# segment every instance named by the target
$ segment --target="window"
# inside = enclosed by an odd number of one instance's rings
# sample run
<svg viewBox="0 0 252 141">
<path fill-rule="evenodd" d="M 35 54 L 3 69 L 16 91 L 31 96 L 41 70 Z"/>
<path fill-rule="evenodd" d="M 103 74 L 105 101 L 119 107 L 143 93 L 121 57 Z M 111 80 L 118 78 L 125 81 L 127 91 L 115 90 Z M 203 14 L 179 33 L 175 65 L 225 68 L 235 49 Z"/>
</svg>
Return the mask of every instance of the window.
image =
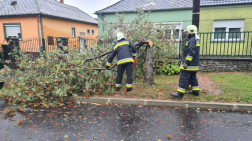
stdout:
<svg viewBox="0 0 252 141">
<path fill-rule="evenodd" d="M 175 39 L 179 39 L 180 35 L 179 37 L 180 33 L 180 30 L 178 29 L 174 29 L 176 30 L 172 30 L 172 33 L 175 38 Z"/>
<path fill-rule="evenodd" d="M 49 36 L 47 37 L 48 41 L 48 45 L 54 45 L 54 41 L 53 36 Z"/>
<path fill-rule="evenodd" d="M 87 33 L 88 34 L 90 34 L 90 30 L 88 28 Z"/>
<path fill-rule="evenodd" d="M 214 35 L 214 40 L 222 40 L 220 41 L 231 40 L 235 41 L 237 40 L 241 40 L 243 39 L 243 35 L 240 33 L 243 32 L 244 26 L 244 20 L 224 20 L 222 21 L 214 21 L 213 28 L 213 33 L 214 31 L 213 37 Z"/>
<path fill-rule="evenodd" d="M 160 24 L 158 23 L 156 23 L 155 26 L 160 29 L 161 28 L 162 30 L 168 27 L 170 28 L 164 31 L 166 32 L 164 33 L 166 37 L 168 36 L 172 36 L 174 39 L 179 40 L 181 36 L 181 32 L 180 32 L 182 29 L 182 23 L 162 23 L 160 28 Z M 160 31 L 159 29 L 158 31 Z"/>
<path fill-rule="evenodd" d="M 85 32 L 80 32 L 80 35 L 85 35 Z"/>
<path fill-rule="evenodd" d="M 235 39 L 238 38 L 236 39 L 241 39 L 241 28 L 230 28 L 229 31 L 229 39 Z"/>
<path fill-rule="evenodd" d="M 119 26 L 115 29 L 113 31 L 115 35 L 119 32 L 121 32 L 125 30 L 123 29 L 129 25 L 127 24 L 121 24 L 123 25 L 119 27 Z M 126 34 L 125 36 L 127 36 Z"/>
<path fill-rule="evenodd" d="M 21 24 L 19 23 L 12 23 L 8 24 L 3 24 L 4 28 L 4 32 L 5 38 L 12 37 L 20 38 L 20 40 L 22 39 L 21 28 Z"/>
<path fill-rule="evenodd" d="M 72 38 L 75 38 L 76 36 L 76 32 L 75 27 L 72 27 Z"/>
<path fill-rule="evenodd" d="M 215 29 L 214 33 L 215 31 L 214 35 L 214 39 L 225 39 L 226 37 L 226 28 L 215 28 Z"/>
<path fill-rule="evenodd" d="M 94 34 L 94 30 L 92 30 L 92 34 Z"/>
</svg>

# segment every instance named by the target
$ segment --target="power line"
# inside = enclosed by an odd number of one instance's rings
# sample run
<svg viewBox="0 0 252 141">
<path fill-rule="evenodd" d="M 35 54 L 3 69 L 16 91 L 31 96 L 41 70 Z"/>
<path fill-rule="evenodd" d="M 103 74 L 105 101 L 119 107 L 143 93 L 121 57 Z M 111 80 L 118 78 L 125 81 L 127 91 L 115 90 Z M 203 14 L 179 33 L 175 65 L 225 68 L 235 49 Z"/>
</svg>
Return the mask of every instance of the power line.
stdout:
<svg viewBox="0 0 252 141">
<path fill-rule="evenodd" d="M 110 0 L 107 6 L 107 8 L 110 3 L 112 1 Z"/>
</svg>

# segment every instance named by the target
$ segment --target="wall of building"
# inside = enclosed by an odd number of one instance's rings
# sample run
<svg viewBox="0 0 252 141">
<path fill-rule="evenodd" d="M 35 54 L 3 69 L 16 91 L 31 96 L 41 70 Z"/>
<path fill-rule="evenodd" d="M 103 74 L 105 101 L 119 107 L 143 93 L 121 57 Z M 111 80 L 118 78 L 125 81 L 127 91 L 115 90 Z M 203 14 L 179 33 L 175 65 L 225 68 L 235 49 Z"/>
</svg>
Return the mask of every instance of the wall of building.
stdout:
<svg viewBox="0 0 252 141">
<path fill-rule="evenodd" d="M 149 15 L 148 19 L 149 21 L 154 23 L 173 22 L 182 22 L 183 24 L 183 30 L 187 26 L 192 23 L 192 10 L 176 10 L 174 11 L 152 11 Z M 104 21 L 106 21 L 108 23 L 113 22 L 111 23 L 115 23 L 119 20 L 115 17 L 115 14 L 105 14 L 104 17 Z M 124 18 L 125 18 L 125 22 L 123 23 L 128 23 L 137 17 L 137 13 L 125 13 Z M 103 32 L 103 20 L 98 14 L 98 22 L 99 30 L 99 34 L 100 36 Z"/>
<path fill-rule="evenodd" d="M 200 15 L 200 25 L 199 29 L 201 33 L 200 35 L 201 39 L 201 55 L 220 56 L 218 55 L 229 56 L 252 56 L 251 50 L 252 42 L 252 38 L 251 34 L 252 32 L 248 33 L 248 31 L 252 31 L 252 14 L 248 14 L 252 12 L 252 10 L 251 5 L 243 5 L 241 6 L 233 6 L 217 7 L 201 8 Z M 213 31 L 214 21 L 218 21 L 221 20 L 244 20 L 244 27 L 243 31 L 245 31 L 246 32 L 241 34 L 242 38 L 242 40 L 237 40 L 234 36 L 234 38 L 229 40 L 217 41 L 213 39 L 214 35 L 214 34 L 211 33 L 215 31 Z"/>
<path fill-rule="evenodd" d="M 4 29 L 3 24 L 12 23 L 20 23 L 21 25 L 21 29 L 22 39 L 32 38 L 36 37 L 37 39 L 38 35 L 37 22 L 38 16 L 31 16 L 27 17 L 0 17 L 0 43 L 6 43 L 4 35 Z"/>
<path fill-rule="evenodd" d="M 232 20 L 230 19 L 237 20 L 241 19 L 245 20 L 244 32 L 245 31 L 252 31 L 252 13 L 251 15 L 252 11 L 251 5 L 243 5 L 241 6 L 233 6 L 217 7 L 201 8 L 200 15 L 200 32 L 213 32 L 213 22 L 216 20 Z"/>
<path fill-rule="evenodd" d="M 47 36 L 62 37 L 69 37 L 69 39 L 75 39 L 75 38 L 72 38 L 72 27 L 75 27 L 76 33 L 76 38 L 79 36 L 84 37 L 94 37 L 94 38 L 98 36 L 98 26 L 93 24 L 89 24 L 78 22 L 59 19 L 47 17 L 43 17 L 43 22 L 44 38 L 47 38 Z M 85 35 L 80 35 L 80 32 L 85 32 Z M 90 29 L 90 34 L 87 34 L 87 30 Z M 94 34 L 92 34 L 92 30 L 94 30 Z"/>
</svg>

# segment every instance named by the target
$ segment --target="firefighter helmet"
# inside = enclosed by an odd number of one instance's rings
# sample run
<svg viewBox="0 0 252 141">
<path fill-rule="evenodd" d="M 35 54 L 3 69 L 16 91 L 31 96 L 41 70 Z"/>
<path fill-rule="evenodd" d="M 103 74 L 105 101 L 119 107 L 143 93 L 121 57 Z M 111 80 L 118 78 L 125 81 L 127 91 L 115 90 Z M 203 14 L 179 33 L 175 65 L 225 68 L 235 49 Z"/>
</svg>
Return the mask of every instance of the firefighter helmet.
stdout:
<svg viewBox="0 0 252 141">
<path fill-rule="evenodd" d="M 197 34 L 197 27 L 194 25 L 189 25 L 188 27 L 187 25 L 186 31 L 190 34 Z"/>
<path fill-rule="evenodd" d="M 117 38 L 117 40 L 121 40 L 121 39 L 125 38 L 123 33 L 122 32 L 118 32 L 116 36 Z"/>
</svg>

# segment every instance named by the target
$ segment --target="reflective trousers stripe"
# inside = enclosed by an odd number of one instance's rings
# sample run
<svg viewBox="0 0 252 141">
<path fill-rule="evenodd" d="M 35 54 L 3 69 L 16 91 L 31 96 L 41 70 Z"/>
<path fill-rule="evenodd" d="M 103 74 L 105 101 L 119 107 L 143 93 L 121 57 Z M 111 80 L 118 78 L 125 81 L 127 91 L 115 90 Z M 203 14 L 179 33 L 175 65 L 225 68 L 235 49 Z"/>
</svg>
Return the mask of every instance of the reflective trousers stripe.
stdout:
<svg viewBox="0 0 252 141">
<path fill-rule="evenodd" d="M 177 90 L 178 92 L 185 93 L 185 89 L 179 87 Z"/>
<path fill-rule="evenodd" d="M 132 88 L 133 85 L 131 84 L 126 84 L 126 88 Z"/>
</svg>

